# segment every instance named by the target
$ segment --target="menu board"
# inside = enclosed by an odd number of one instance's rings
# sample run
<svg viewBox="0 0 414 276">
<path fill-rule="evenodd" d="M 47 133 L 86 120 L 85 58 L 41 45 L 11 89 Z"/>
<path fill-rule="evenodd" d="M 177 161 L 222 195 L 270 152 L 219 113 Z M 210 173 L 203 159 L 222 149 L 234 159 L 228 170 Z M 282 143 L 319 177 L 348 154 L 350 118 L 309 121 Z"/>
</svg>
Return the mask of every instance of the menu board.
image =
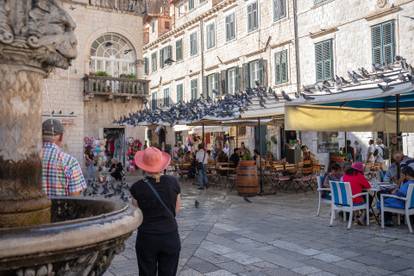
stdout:
<svg viewBox="0 0 414 276">
<path fill-rule="evenodd" d="M 338 152 L 339 150 L 338 136 L 338 132 L 318 132 L 318 145 L 317 149 L 318 153 L 323 153 Z"/>
</svg>

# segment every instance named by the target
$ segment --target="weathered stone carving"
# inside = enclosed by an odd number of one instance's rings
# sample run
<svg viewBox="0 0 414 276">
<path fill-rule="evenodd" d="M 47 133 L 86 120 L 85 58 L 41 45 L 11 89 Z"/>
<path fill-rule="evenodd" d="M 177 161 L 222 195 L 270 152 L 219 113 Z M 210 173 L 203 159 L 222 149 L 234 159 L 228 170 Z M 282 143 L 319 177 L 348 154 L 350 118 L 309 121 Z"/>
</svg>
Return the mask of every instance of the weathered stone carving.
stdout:
<svg viewBox="0 0 414 276">
<path fill-rule="evenodd" d="M 388 1 L 386 0 L 377 0 L 377 6 L 380 8 L 382 8 L 386 6 Z"/>
<path fill-rule="evenodd" d="M 40 156 L 41 142 L 41 111 L 43 79 L 54 67 L 67 68 L 76 56 L 77 41 L 74 34 L 75 24 L 67 12 L 63 9 L 58 0 L 0 0 L 0 72 L 2 77 L 0 81 L 0 185 L 0 227 L 10 227 L 46 223 L 50 221 L 50 203 L 45 195 L 41 191 L 41 161 Z"/>
<path fill-rule="evenodd" d="M 54 67 L 58 67 L 66 69 L 70 66 L 70 61 L 76 57 L 77 51 L 77 42 L 74 32 L 76 25 L 74 21 L 62 7 L 57 0 L 0 0 L 0 45 L 0 57 L 7 58 L 14 62 L 24 63 L 35 66 L 47 71 Z"/>
</svg>

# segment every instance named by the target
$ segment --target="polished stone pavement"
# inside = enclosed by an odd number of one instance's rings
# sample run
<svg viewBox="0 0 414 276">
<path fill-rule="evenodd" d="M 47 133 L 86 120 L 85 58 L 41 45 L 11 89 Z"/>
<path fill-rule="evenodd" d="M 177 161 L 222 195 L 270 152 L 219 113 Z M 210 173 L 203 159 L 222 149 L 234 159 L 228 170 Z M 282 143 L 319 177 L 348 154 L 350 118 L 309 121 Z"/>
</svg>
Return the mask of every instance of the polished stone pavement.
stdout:
<svg viewBox="0 0 414 276">
<path fill-rule="evenodd" d="M 352 230 L 347 230 L 344 222 L 336 219 L 334 227 L 329 227 L 329 206 L 324 205 L 320 217 L 316 217 L 316 194 L 312 192 L 304 193 L 286 193 L 250 198 L 251 203 L 247 202 L 234 191 L 230 192 L 223 189 L 211 188 L 206 191 L 198 191 L 192 184 L 182 184 L 183 198 L 183 208 L 178 217 L 182 246 L 179 267 L 179 275 L 186 276 L 200 275 L 215 276 L 246 275 L 258 276 L 265 275 L 414 275 L 414 235 L 410 235 L 406 226 L 393 227 L 383 230 L 373 221 L 369 227 L 353 225 Z M 134 248 L 135 233 L 128 241 L 124 252 L 117 256 L 105 276 L 117 276 L 138 275 Z M 199 208 L 193 207 L 196 199 L 201 203 Z"/>
</svg>

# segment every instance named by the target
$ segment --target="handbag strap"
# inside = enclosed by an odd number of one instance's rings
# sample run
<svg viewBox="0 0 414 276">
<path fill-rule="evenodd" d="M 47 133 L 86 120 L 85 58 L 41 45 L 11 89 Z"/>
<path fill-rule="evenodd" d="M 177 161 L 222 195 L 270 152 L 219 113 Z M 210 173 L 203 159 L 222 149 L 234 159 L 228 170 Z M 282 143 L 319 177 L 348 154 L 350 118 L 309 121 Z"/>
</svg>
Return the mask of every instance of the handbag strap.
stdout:
<svg viewBox="0 0 414 276">
<path fill-rule="evenodd" d="M 168 213 L 175 221 L 175 217 L 171 210 L 169 209 L 161 198 L 159 194 L 156 190 L 148 180 L 149 179 L 145 178 L 143 180 L 151 190 L 155 196 Z"/>
</svg>

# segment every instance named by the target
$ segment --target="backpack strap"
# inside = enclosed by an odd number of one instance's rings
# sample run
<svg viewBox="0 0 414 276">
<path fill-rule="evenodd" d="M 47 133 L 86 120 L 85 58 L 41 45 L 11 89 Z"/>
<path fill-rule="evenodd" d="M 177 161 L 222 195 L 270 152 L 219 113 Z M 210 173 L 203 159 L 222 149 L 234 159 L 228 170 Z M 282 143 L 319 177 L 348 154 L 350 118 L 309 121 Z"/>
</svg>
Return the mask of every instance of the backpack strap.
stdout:
<svg viewBox="0 0 414 276">
<path fill-rule="evenodd" d="M 161 204 L 170 216 L 172 218 L 175 220 L 175 217 L 173 213 L 167 206 L 161 198 L 159 194 L 146 177 L 143 180 L 147 185 Z"/>
</svg>

